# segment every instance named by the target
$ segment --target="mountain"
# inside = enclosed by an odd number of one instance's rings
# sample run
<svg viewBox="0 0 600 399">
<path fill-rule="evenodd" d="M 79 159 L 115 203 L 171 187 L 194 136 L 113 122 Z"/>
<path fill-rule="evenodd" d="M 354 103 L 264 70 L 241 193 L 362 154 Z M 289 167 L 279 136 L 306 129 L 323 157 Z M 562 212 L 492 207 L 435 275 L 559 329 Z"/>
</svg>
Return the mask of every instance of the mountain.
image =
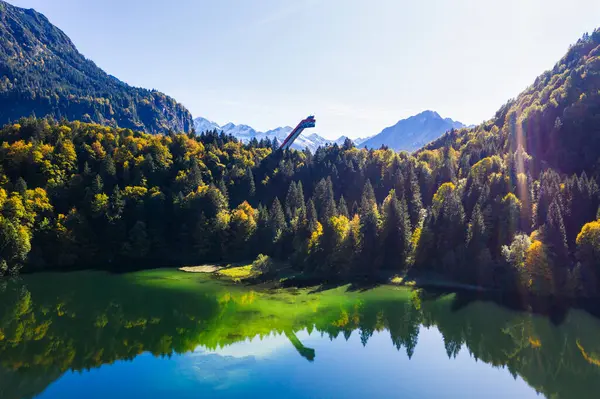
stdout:
<svg viewBox="0 0 600 399">
<path fill-rule="evenodd" d="M 565 56 L 549 70 L 540 75 L 526 90 L 500 108 L 492 119 L 473 128 L 459 130 L 447 133 L 424 148 L 433 150 L 445 147 L 452 147 L 456 149 L 469 148 L 473 151 L 488 152 L 494 151 L 499 154 L 517 156 L 516 148 L 522 148 L 527 154 L 518 154 L 523 164 L 521 168 L 529 167 L 534 176 L 549 167 L 568 175 L 584 172 L 589 176 L 600 176 L 600 81 L 600 29 L 596 29 L 592 34 L 586 34 L 573 45 L 569 49 Z M 477 158 L 473 155 L 469 161 L 474 162 Z"/>
<path fill-rule="evenodd" d="M 194 127 L 195 130 L 198 134 L 206 131 L 219 130 L 220 126 L 216 123 L 207 119 L 200 117 L 198 117 L 193 119 L 193 123 Z"/>
<path fill-rule="evenodd" d="M 332 142 L 340 146 L 344 144 L 344 142 L 348 139 L 353 140 L 348 137 L 344 135 L 341 136 Z"/>
<path fill-rule="evenodd" d="M 443 118 L 436 112 L 428 110 L 402 120 L 393 125 L 384 129 L 378 134 L 362 142 L 356 144 L 362 147 L 377 149 L 384 145 L 397 151 L 405 150 L 411 152 L 416 150 L 439 137 L 448 130 L 462 128 L 464 125 L 449 118 Z"/>
<path fill-rule="evenodd" d="M 247 142 L 254 138 L 258 140 L 266 138 L 272 139 L 277 138 L 280 143 L 286 138 L 293 129 L 289 126 L 275 128 L 264 132 L 258 131 L 247 125 L 242 124 L 236 125 L 230 122 L 222 126 L 203 117 L 198 117 L 193 120 L 195 130 L 199 134 L 205 131 L 212 130 L 222 131 L 235 137 L 243 142 Z M 298 150 L 303 150 L 307 148 L 313 153 L 318 147 L 328 145 L 337 144 L 341 146 L 348 137 L 343 135 L 334 140 L 330 140 L 323 137 L 316 133 L 302 133 L 296 140 L 291 147 Z M 371 137 L 364 138 L 350 139 L 358 146 Z"/>
<path fill-rule="evenodd" d="M 248 142 L 255 137 L 258 140 L 267 138 L 271 139 L 276 138 L 281 143 L 289 134 L 293 129 L 291 126 L 279 127 L 264 132 L 258 131 L 247 125 L 241 124 L 237 125 L 230 122 L 222 126 L 220 126 L 216 123 L 201 117 L 194 118 L 194 126 L 197 134 L 209 130 L 215 130 L 224 132 L 225 134 L 229 134 L 244 142 Z M 312 153 L 320 146 L 324 146 L 333 142 L 315 133 L 302 133 L 293 143 L 292 148 L 299 150 L 303 150 L 307 147 Z"/>
<path fill-rule="evenodd" d="M 133 87 L 106 73 L 81 54 L 67 36 L 59 29 L 50 23 L 45 16 L 31 9 L 18 8 L 0 0 L 0 125 L 34 113 L 37 117 L 49 115 L 59 119 L 78 120 L 145 131 L 149 133 L 165 132 L 171 130 L 188 132 L 192 127 L 192 117 L 188 110 L 172 98 L 158 91 Z"/>
<path fill-rule="evenodd" d="M 366 141 L 373 137 L 374 136 L 368 136 L 363 138 L 359 137 L 359 138 L 353 140 L 354 144 L 357 146 L 359 146 Z"/>
</svg>

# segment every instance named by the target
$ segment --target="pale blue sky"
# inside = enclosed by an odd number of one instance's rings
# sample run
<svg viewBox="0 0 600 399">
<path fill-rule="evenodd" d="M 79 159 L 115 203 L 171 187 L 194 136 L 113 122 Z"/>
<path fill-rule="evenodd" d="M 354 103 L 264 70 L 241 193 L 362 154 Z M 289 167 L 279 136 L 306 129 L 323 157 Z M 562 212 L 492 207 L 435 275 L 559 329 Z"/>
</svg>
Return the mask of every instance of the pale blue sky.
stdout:
<svg viewBox="0 0 600 399">
<path fill-rule="evenodd" d="M 583 33 L 600 26 L 600 0 L 370 0 L 286 1 L 264 0 L 9 0 L 13 5 L 39 10 L 68 35 L 83 54 L 109 73 L 133 85 L 157 89 L 171 95 L 186 106 L 194 116 L 202 116 L 222 124 L 230 121 L 248 124 L 260 130 L 296 123 L 313 112 L 317 119 L 317 132 L 331 139 L 345 133 L 352 137 L 372 135 L 401 119 L 426 109 L 436 110 L 443 116 L 471 124 L 490 118 L 503 103 L 531 84 L 537 75 L 550 68 Z"/>
</svg>

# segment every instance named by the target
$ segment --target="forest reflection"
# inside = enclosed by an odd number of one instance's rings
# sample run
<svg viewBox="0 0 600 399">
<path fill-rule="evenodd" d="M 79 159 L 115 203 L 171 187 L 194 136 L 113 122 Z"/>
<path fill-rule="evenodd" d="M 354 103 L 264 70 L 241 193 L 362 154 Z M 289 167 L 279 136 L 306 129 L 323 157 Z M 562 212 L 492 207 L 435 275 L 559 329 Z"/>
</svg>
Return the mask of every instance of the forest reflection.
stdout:
<svg viewBox="0 0 600 399">
<path fill-rule="evenodd" d="M 34 275 L 0 282 L 0 398 L 34 397 L 65 372 L 91 369 L 120 360 L 131 360 L 146 351 L 160 357 L 186 353 L 199 348 L 214 350 L 257 337 L 265 337 L 275 334 L 287 337 L 300 356 L 311 362 L 319 360 L 319 353 L 303 344 L 296 334 L 300 331 L 318 332 L 332 339 L 346 339 L 357 333 L 364 346 L 375 332 L 388 331 L 391 339 L 390 350 L 404 351 L 409 358 L 414 354 L 421 326 L 437 328 L 442 335 L 447 356 L 453 359 L 463 347 L 475 358 L 497 367 L 506 367 L 514 377 L 519 375 L 532 387 L 547 396 L 582 398 L 594 396 L 600 389 L 600 320 L 583 310 L 563 311 L 558 324 L 546 316 L 512 310 L 489 301 L 474 300 L 464 295 L 436 293 L 386 287 L 380 287 L 360 292 L 352 292 L 343 287 L 314 293 L 302 289 L 262 290 L 227 285 L 204 276 L 192 276 L 170 271 L 155 271 L 125 275 L 111 275 L 95 272 Z"/>
</svg>

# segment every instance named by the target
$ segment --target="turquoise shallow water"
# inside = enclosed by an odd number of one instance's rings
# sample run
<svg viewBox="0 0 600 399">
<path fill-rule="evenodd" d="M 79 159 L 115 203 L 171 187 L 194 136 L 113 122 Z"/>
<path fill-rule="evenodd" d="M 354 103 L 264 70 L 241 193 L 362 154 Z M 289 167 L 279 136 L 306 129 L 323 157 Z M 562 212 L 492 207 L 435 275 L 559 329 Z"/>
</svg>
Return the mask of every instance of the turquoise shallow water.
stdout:
<svg viewBox="0 0 600 399">
<path fill-rule="evenodd" d="M 309 289 L 272 291 L 255 289 L 215 281 L 206 276 L 183 274 L 168 269 L 124 275 L 110 275 L 93 272 L 34 275 L 0 285 L 0 398 L 129 398 L 200 397 L 221 398 L 252 397 L 287 398 L 438 397 L 461 398 L 596 397 L 600 383 L 600 321 L 581 310 L 570 311 L 559 324 L 540 316 L 509 310 L 490 302 L 461 300 L 455 293 L 445 295 L 387 287 L 355 292 L 346 286 L 315 293 Z"/>
</svg>

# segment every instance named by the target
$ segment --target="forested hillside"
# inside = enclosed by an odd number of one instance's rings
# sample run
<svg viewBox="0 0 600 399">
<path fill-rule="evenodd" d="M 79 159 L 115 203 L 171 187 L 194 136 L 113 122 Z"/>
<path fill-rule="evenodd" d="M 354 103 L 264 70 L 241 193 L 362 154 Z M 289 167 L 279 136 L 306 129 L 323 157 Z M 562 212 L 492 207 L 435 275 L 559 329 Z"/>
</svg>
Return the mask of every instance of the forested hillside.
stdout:
<svg viewBox="0 0 600 399">
<path fill-rule="evenodd" d="M 233 137 L 211 132 L 198 136 L 180 134 L 152 135 L 92 124 L 29 118 L 4 127 L 1 131 L 0 253 L 4 272 L 93 267 L 121 270 L 137 267 L 251 259 L 260 253 L 287 260 L 294 268 L 307 274 L 339 278 L 378 277 L 392 273 L 429 273 L 462 282 L 546 294 L 586 296 L 599 294 L 600 272 L 600 221 L 596 221 L 599 203 L 598 173 L 600 114 L 598 108 L 600 61 L 600 30 L 579 40 L 553 70 L 541 76 L 532 87 L 502 108 L 492 120 L 476 128 L 453 131 L 412 156 L 390 150 L 358 150 L 350 140 L 311 152 L 279 151 L 268 139 L 243 144 Z"/>
<path fill-rule="evenodd" d="M 170 97 L 160 92 L 132 87 L 103 71 L 77 51 L 70 39 L 59 29 L 50 23 L 45 16 L 35 11 L 18 8 L 0 0 L 0 124 L 17 120 L 21 117 L 33 115 L 40 117 L 50 115 L 57 119 L 79 120 L 146 131 L 150 133 L 165 132 L 171 130 L 188 132 L 193 128 L 192 116 L 187 109 Z"/>
<path fill-rule="evenodd" d="M 450 145 L 461 152 L 461 162 L 467 162 L 478 151 L 484 155 L 493 154 L 503 155 L 515 152 L 518 147 L 523 147 L 532 158 L 524 172 L 537 176 L 543 169 L 552 168 L 558 172 L 568 174 L 585 172 L 596 177 L 600 174 L 600 32 L 597 28 L 591 35 L 587 34 L 571 47 L 567 53 L 554 67 L 537 78 L 534 83 L 516 98 L 507 102 L 490 121 L 474 129 L 454 130 L 427 146 L 426 149 L 435 149 Z"/>
</svg>

